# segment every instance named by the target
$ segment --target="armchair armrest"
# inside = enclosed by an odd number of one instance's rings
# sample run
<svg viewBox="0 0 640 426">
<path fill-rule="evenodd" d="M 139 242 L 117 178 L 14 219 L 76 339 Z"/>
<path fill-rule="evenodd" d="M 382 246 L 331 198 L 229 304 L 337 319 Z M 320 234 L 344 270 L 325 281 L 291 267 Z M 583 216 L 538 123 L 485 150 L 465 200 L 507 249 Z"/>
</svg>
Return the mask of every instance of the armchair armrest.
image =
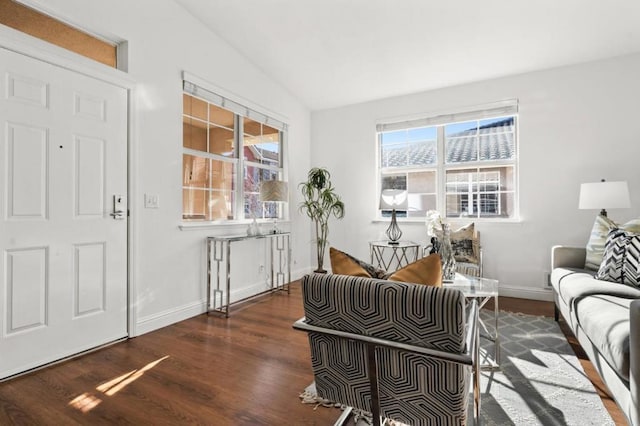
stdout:
<svg viewBox="0 0 640 426">
<path fill-rule="evenodd" d="M 559 267 L 578 268 L 584 268 L 586 257 L 586 249 L 583 247 L 569 247 L 557 245 L 552 247 L 551 264 L 551 268 L 554 269 Z"/>
<path fill-rule="evenodd" d="M 474 364 L 479 363 L 479 331 L 478 327 L 479 317 L 479 313 L 478 300 L 473 299 L 468 302 L 470 303 L 469 312 L 466 319 L 467 321 L 467 329 L 465 337 L 465 342 L 466 353 L 472 357 Z"/>
</svg>

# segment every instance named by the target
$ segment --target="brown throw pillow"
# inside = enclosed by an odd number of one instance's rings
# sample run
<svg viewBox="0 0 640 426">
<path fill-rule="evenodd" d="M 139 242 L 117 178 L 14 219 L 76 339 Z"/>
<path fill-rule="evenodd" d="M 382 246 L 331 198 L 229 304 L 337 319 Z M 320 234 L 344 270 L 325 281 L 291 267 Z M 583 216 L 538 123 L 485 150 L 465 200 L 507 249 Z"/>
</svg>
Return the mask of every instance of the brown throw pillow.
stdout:
<svg viewBox="0 0 640 426">
<path fill-rule="evenodd" d="M 332 273 L 337 274 L 363 277 L 378 278 L 384 278 L 387 276 L 387 272 L 371 265 L 332 247 L 330 247 L 330 258 Z"/>
<path fill-rule="evenodd" d="M 411 283 L 422 284 L 439 287 L 442 286 L 442 272 L 441 259 L 439 254 L 431 254 L 412 263 L 398 270 L 389 276 L 387 280 Z"/>
</svg>

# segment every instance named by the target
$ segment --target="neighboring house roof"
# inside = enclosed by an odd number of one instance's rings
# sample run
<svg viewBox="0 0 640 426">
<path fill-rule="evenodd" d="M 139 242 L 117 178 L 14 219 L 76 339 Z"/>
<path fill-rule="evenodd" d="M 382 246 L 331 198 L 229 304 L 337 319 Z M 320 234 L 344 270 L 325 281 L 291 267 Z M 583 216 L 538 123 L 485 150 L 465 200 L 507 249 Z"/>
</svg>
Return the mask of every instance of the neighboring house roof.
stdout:
<svg viewBox="0 0 640 426">
<path fill-rule="evenodd" d="M 251 160 L 259 161 L 261 160 L 264 162 L 273 164 L 273 163 L 277 164 L 279 160 L 279 153 L 271 150 L 267 150 L 262 148 L 257 145 L 248 145 L 249 151 L 252 152 L 253 156 Z"/>
<path fill-rule="evenodd" d="M 514 118 L 508 118 L 479 128 L 479 134 L 480 144 L 477 143 L 478 136 L 475 130 L 462 132 L 447 136 L 446 149 L 446 163 L 456 163 L 474 161 L 478 160 L 478 144 L 480 151 L 480 160 L 489 160 L 512 159 L 515 153 L 514 132 Z M 388 148 L 383 151 L 383 167 L 400 167 L 410 165 L 425 165 L 436 164 L 437 158 L 436 145 L 433 141 L 404 144 Z"/>
</svg>

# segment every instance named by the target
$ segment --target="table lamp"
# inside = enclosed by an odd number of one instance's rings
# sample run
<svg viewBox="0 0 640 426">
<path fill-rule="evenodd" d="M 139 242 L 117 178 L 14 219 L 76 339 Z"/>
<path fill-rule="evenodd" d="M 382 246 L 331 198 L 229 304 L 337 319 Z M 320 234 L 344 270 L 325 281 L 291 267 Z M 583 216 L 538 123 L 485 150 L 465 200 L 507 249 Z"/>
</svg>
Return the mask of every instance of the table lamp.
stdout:
<svg viewBox="0 0 640 426">
<path fill-rule="evenodd" d="M 264 202 L 288 202 L 288 183 L 284 181 L 274 180 L 268 181 L 262 181 L 260 185 L 260 200 Z M 277 216 L 274 220 L 274 224 L 273 228 L 272 233 L 276 233 L 280 232 L 277 226 Z"/>
<path fill-rule="evenodd" d="M 386 189 L 381 192 L 380 199 L 380 210 L 392 210 L 391 222 L 386 231 L 386 234 L 389 240 L 389 244 L 399 244 L 399 240 L 402 236 L 402 232 L 397 224 L 396 213 L 396 209 L 404 210 L 408 210 L 408 194 L 406 190 L 392 189 Z"/>
<path fill-rule="evenodd" d="M 606 209 L 623 208 L 630 208 L 630 200 L 627 181 L 607 182 L 602 178 L 602 182 L 586 183 L 581 184 L 579 200 L 579 209 L 601 209 L 600 215 L 607 217 L 607 213 Z"/>
</svg>

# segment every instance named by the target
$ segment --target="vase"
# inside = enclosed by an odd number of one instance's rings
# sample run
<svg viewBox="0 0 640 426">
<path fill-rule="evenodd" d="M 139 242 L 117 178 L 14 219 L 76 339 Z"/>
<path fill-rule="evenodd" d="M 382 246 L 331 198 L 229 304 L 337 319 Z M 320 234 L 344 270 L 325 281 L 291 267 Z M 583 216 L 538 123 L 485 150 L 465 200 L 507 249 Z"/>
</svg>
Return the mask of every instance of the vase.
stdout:
<svg viewBox="0 0 640 426">
<path fill-rule="evenodd" d="M 257 236 L 261 235 L 261 231 L 255 216 L 254 215 L 252 221 L 251 225 L 253 229 L 253 235 Z"/>
<path fill-rule="evenodd" d="M 456 263 L 451 243 L 449 224 L 444 223 L 442 226 L 443 236 L 440 249 L 440 253 L 442 265 L 443 282 L 454 282 L 456 271 Z"/>
<path fill-rule="evenodd" d="M 250 236 L 257 236 L 261 235 L 260 228 L 254 215 L 252 221 L 248 226 L 247 231 L 247 235 Z"/>
</svg>

